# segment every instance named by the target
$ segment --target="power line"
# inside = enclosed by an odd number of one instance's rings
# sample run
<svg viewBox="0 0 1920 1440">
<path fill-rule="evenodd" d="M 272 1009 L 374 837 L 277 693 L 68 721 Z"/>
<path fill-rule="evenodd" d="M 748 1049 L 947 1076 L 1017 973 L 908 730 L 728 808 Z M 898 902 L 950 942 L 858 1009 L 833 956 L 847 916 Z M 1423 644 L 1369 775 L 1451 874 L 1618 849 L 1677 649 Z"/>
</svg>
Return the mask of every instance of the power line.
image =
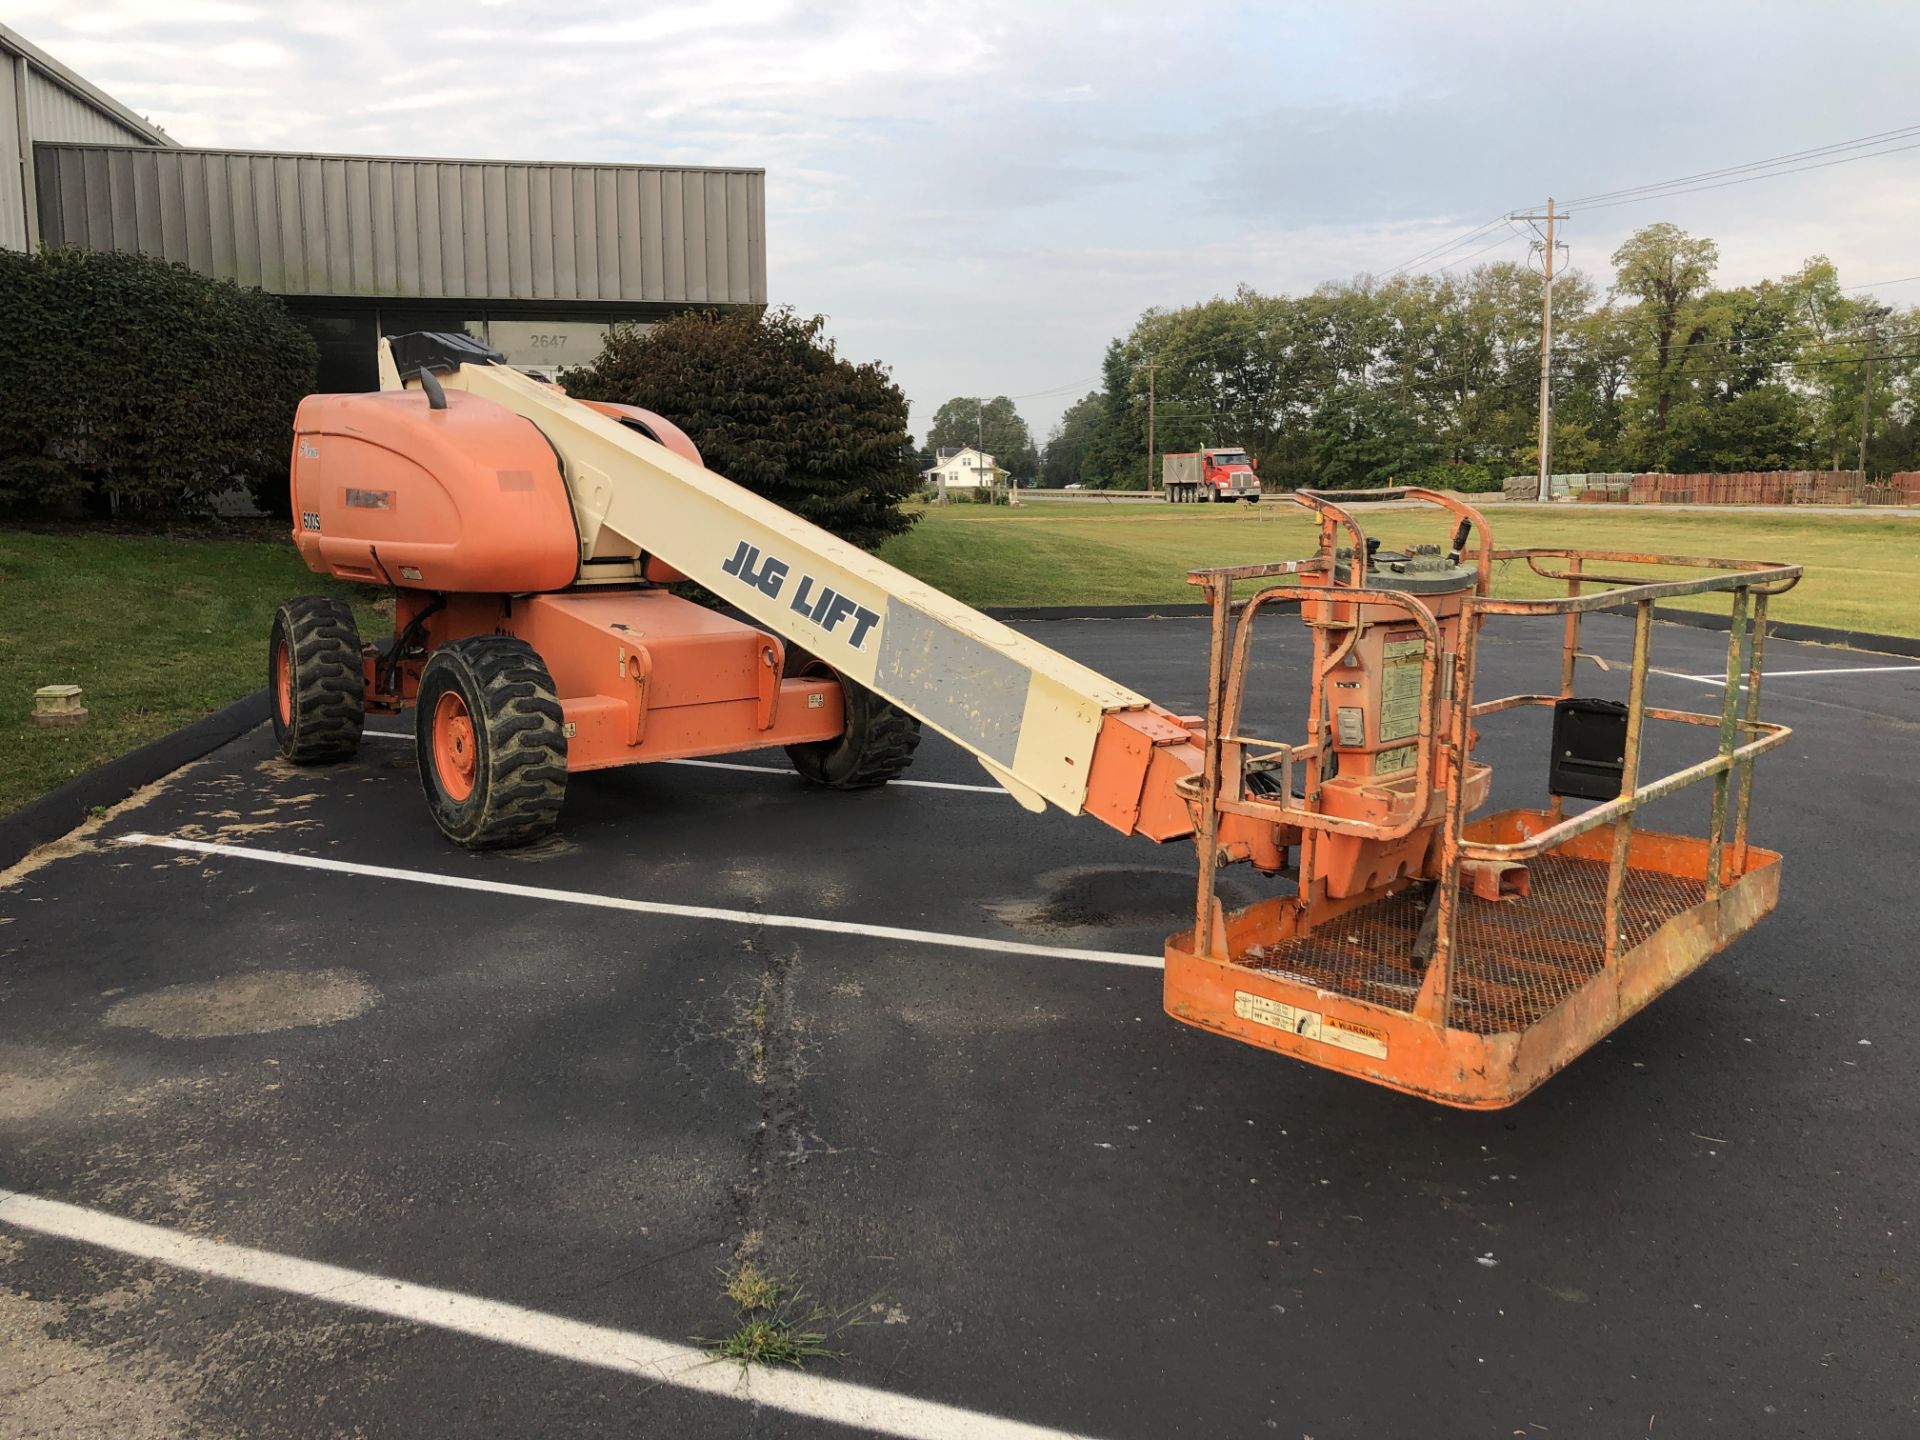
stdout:
<svg viewBox="0 0 1920 1440">
<path fill-rule="evenodd" d="M 1614 200 L 1619 197 L 1731 175 L 1829 154 L 1920 134 L 1920 125 L 1912 125 L 1849 140 L 1789 153 L 1762 160 L 1700 172 L 1666 181 L 1585 195 L 1567 202 L 1569 206 L 1581 205 L 1596 206 L 1597 202 Z"/>
<path fill-rule="evenodd" d="M 1920 281 L 1920 275 L 1912 275 L 1904 277 L 1900 277 L 1844 287 L 1839 287 L 1843 293 L 1869 289 L 1874 289 L 1886 286 Z"/>
<path fill-rule="evenodd" d="M 1911 143 L 1789 168 L 1776 169 L 1710 184 L 1691 186 L 1681 189 L 1663 189 L 1649 186 L 1649 193 L 1628 196 L 1624 198 L 1599 202 L 1585 202 L 1578 208 L 1584 212 L 1714 190 L 1799 173 L 1920 149 L 1920 140 Z"/>
<path fill-rule="evenodd" d="M 1576 206 L 1594 209 L 1704 190 L 1761 179 L 1891 154 L 1916 146 L 1887 146 L 1886 142 L 1920 136 L 1920 125 L 1913 125 L 1744 163 L 1690 174 L 1659 182 L 1588 194 L 1568 202 L 1568 213 Z M 1510 223 L 1515 211 L 1508 211 L 1422 252 L 1381 273 L 1381 278 L 1389 278 L 1425 261 L 1430 261 L 1477 239 L 1501 223 Z M 1790 162 L 1835 156 L 1807 165 L 1794 165 Z M 1849 151 L 1868 151 L 1861 154 L 1844 154 Z"/>
<path fill-rule="evenodd" d="M 1423 261 L 1437 257 L 1463 244 L 1469 243 L 1497 225 L 1506 222 L 1512 212 L 1508 211 L 1496 216 L 1447 242 L 1434 246 L 1383 272 L 1379 278 L 1389 278 Z"/>
<path fill-rule="evenodd" d="M 1045 390 L 1002 397 L 1011 400 L 1051 397 L 1077 389 L 1084 385 L 1095 385 L 1103 382 L 1104 376 L 1097 376 L 1053 387 Z"/>
<path fill-rule="evenodd" d="M 1830 344 L 1850 343 L 1850 332 L 1837 335 L 1822 327 L 1794 323 L 1772 331 L 1757 330 L 1750 335 L 1710 338 L 1689 342 L 1676 339 L 1673 343 L 1720 348 L 1743 344 L 1762 344 L 1779 341 Z M 1654 335 L 1660 326 L 1656 315 L 1640 313 L 1648 307 L 1648 302 L 1641 302 L 1619 313 L 1621 333 L 1642 339 Z M 1587 319 L 1606 313 L 1604 309 L 1587 312 Z M 1867 286 L 1844 287 L 1850 290 L 1872 288 Z M 1909 317 L 1920 323 L 1920 312 Z M 1754 287 L 1739 287 L 1749 290 Z"/>
<path fill-rule="evenodd" d="M 1865 354 L 1827 358 L 1807 359 L 1799 357 L 1787 357 L 1775 360 L 1754 360 L 1738 364 L 1724 363 L 1700 371 L 1709 377 L 1733 374 L 1745 369 L 1772 369 L 1785 367 L 1822 368 L 1833 366 L 1859 366 L 1866 360 Z M 1871 357 L 1877 361 L 1911 359 L 1920 359 L 1920 352 L 1890 354 L 1877 352 Z M 1901 337 L 1909 342 L 1917 337 Z"/>
<path fill-rule="evenodd" d="M 1524 234 L 1516 233 L 1499 237 L 1492 243 L 1439 267 L 1434 273 L 1442 273 L 1497 248 L 1511 244 L 1516 239 L 1528 239 Z"/>
<path fill-rule="evenodd" d="M 1695 348 L 1730 348 L 1742 345 L 1761 345 L 1778 342 L 1812 344 L 1823 346 L 1858 342 L 1858 336 L 1852 332 L 1836 335 L 1806 326 L 1769 332 L 1756 332 L 1748 336 L 1707 337 L 1691 342 L 1674 336 L 1670 342 L 1677 348 L 1691 344 Z M 1622 332 L 1633 337 L 1644 339 L 1657 333 L 1657 323 L 1622 324 Z"/>
<path fill-rule="evenodd" d="M 1891 145 L 1886 142 L 1920 137 L 1920 125 L 1912 125 L 1731 166 L 1721 167 L 1663 181 L 1589 194 L 1568 202 L 1567 215 L 1575 208 L 1600 209 L 1658 198 L 1667 198 L 1898 153 L 1920 147 L 1920 139 L 1908 145 Z M 1510 223 L 1516 211 L 1508 211 L 1379 273 L 1385 280 L 1424 262 L 1429 262 L 1474 241 L 1500 224 Z M 1442 270 L 1462 262 L 1452 261 Z M 1485 253 L 1486 246 L 1474 254 Z"/>
</svg>

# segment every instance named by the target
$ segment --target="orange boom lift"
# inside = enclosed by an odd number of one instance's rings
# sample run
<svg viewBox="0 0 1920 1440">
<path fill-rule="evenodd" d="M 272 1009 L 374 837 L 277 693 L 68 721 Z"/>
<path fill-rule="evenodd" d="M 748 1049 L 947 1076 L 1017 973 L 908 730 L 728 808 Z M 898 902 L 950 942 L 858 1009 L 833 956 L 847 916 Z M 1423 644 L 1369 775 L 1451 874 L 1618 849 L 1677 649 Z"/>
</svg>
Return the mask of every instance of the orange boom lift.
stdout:
<svg viewBox="0 0 1920 1440">
<path fill-rule="evenodd" d="M 1028 809 L 1055 807 L 1158 842 L 1192 839 L 1200 861 L 1195 913 L 1166 943 L 1165 1006 L 1174 1019 L 1404 1091 L 1471 1109 L 1510 1105 L 1752 926 L 1777 903 L 1780 856 L 1749 843 L 1753 760 L 1790 733 L 1758 718 L 1767 600 L 1798 582 L 1797 566 L 1549 548 L 1497 550 L 1481 513 L 1438 491 L 1294 494 L 1320 521 L 1316 553 L 1298 561 L 1190 572 L 1212 612 L 1206 714 L 1174 714 L 706 470 L 689 438 L 659 415 L 571 398 L 463 335 L 417 334 L 381 342 L 381 393 L 309 396 L 298 411 L 292 482 L 295 542 L 313 570 L 394 589 L 397 633 L 385 647 L 363 645 L 344 603 L 312 596 L 279 607 L 268 651 L 273 728 L 287 759 L 314 764 L 354 754 L 366 714 L 413 710 L 420 775 L 430 811 L 447 837 L 471 848 L 526 844 L 555 827 L 571 771 L 780 746 L 803 777 L 833 789 L 881 785 L 906 770 L 925 724 L 955 740 Z M 1719 712 L 1670 711 L 1646 703 L 1653 604 L 1708 592 L 1730 596 L 1731 629 Z M 1296 607 L 1313 641 L 1305 739 L 1259 739 L 1245 725 L 1256 624 L 1275 606 Z M 1564 648 L 1554 691 L 1475 699 L 1477 642 L 1488 616 L 1559 618 Z M 1473 756 L 1481 718 L 1534 706 L 1550 716 L 1551 750 L 1540 804 L 1484 814 L 1492 774 Z M 1636 622 L 1624 704 L 1576 693 L 1582 617 L 1625 610 Z M 1436 542 L 1391 554 L 1367 537 L 1352 507 L 1389 499 L 1434 507 Z M 1656 833 L 1636 823 L 1643 807 L 1701 781 L 1713 796 L 1705 838 Z M 1694 727 L 1700 758 L 1656 780 L 1640 773 L 1649 726 Z M 1218 871 L 1240 863 L 1276 879 L 1275 894 L 1234 912 L 1215 897 Z M 1489 593 L 1493 563 L 1519 560 L 1565 595 L 1517 601 Z M 750 620 L 737 620 L 670 593 L 693 579 Z"/>
</svg>

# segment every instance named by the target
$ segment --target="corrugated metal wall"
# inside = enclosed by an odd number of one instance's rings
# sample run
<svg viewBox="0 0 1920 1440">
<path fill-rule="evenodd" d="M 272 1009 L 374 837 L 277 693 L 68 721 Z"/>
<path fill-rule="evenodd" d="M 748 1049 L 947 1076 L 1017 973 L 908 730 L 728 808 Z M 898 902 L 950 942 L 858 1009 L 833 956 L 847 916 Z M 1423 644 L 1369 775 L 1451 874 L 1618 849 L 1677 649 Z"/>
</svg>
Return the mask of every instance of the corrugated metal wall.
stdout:
<svg viewBox="0 0 1920 1440">
<path fill-rule="evenodd" d="M 741 304 L 766 302 L 764 176 L 760 171 L 410 160 L 111 146 L 36 145 L 40 227 L 46 243 L 147 252 L 281 294 Z"/>
<path fill-rule="evenodd" d="M 33 66 L 27 91 L 27 104 L 30 133 L 35 142 L 72 142 L 118 144 L 132 143 L 144 148 L 154 144 L 149 137 L 56 82 Z"/>
<path fill-rule="evenodd" d="M 37 141 L 86 142 L 164 146 L 172 143 L 165 135 L 7 28 L 0 24 L 0 248 L 25 249 L 34 239 L 30 222 L 38 214 L 33 197 L 32 145 Z"/>
<path fill-rule="evenodd" d="M 23 249 L 27 246 L 26 211 L 22 166 L 24 156 L 19 129 L 18 85 L 23 62 L 9 51 L 0 48 L 0 166 L 5 167 L 0 172 L 0 248 Z"/>
</svg>

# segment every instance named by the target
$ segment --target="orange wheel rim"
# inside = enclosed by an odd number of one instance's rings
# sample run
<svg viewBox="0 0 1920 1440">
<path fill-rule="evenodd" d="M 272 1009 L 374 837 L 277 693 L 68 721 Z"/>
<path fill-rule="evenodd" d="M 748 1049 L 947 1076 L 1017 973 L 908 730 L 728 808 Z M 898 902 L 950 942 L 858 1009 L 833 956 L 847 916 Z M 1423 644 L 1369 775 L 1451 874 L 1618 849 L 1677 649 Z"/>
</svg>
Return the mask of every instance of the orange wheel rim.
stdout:
<svg viewBox="0 0 1920 1440">
<path fill-rule="evenodd" d="M 436 772 L 441 784 L 451 799 L 464 802 L 474 791 L 477 758 L 475 732 L 468 706 L 458 694 L 450 691 L 441 695 L 435 706 L 432 721 L 433 758 Z"/>
<path fill-rule="evenodd" d="M 289 645 L 284 641 L 275 646 L 273 665 L 274 697 L 278 715 L 283 727 L 290 724 L 293 708 L 292 687 L 292 668 Z"/>
</svg>

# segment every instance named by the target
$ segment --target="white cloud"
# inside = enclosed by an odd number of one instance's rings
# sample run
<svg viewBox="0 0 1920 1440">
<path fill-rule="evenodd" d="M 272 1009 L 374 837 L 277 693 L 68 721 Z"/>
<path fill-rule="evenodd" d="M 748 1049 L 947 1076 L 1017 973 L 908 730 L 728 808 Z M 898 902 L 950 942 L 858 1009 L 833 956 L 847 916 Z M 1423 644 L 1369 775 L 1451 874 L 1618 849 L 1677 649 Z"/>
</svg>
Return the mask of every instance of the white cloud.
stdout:
<svg viewBox="0 0 1920 1440">
<path fill-rule="evenodd" d="M 226 25 L 254 23 L 265 14 L 259 6 L 208 0 L 127 0 L 120 3 L 95 4 L 65 20 L 66 27 L 77 33 L 96 35 L 122 33 L 159 22 L 180 25 Z M 71 6 L 46 8 L 69 11 Z"/>
<path fill-rule="evenodd" d="M 244 39 L 214 46 L 205 52 L 205 58 L 217 65 L 238 70 L 282 69 L 292 64 L 293 54 L 284 46 L 259 39 Z"/>
<path fill-rule="evenodd" d="M 582 45 L 599 48 L 661 41 L 668 38 L 719 31 L 759 30 L 790 18 L 794 7 L 782 0 L 731 0 L 725 5 L 698 3 L 675 6 L 656 6 L 639 15 L 629 14 L 621 18 L 563 25 L 534 37 L 539 43 L 565 46 Z"/>
</svg>

